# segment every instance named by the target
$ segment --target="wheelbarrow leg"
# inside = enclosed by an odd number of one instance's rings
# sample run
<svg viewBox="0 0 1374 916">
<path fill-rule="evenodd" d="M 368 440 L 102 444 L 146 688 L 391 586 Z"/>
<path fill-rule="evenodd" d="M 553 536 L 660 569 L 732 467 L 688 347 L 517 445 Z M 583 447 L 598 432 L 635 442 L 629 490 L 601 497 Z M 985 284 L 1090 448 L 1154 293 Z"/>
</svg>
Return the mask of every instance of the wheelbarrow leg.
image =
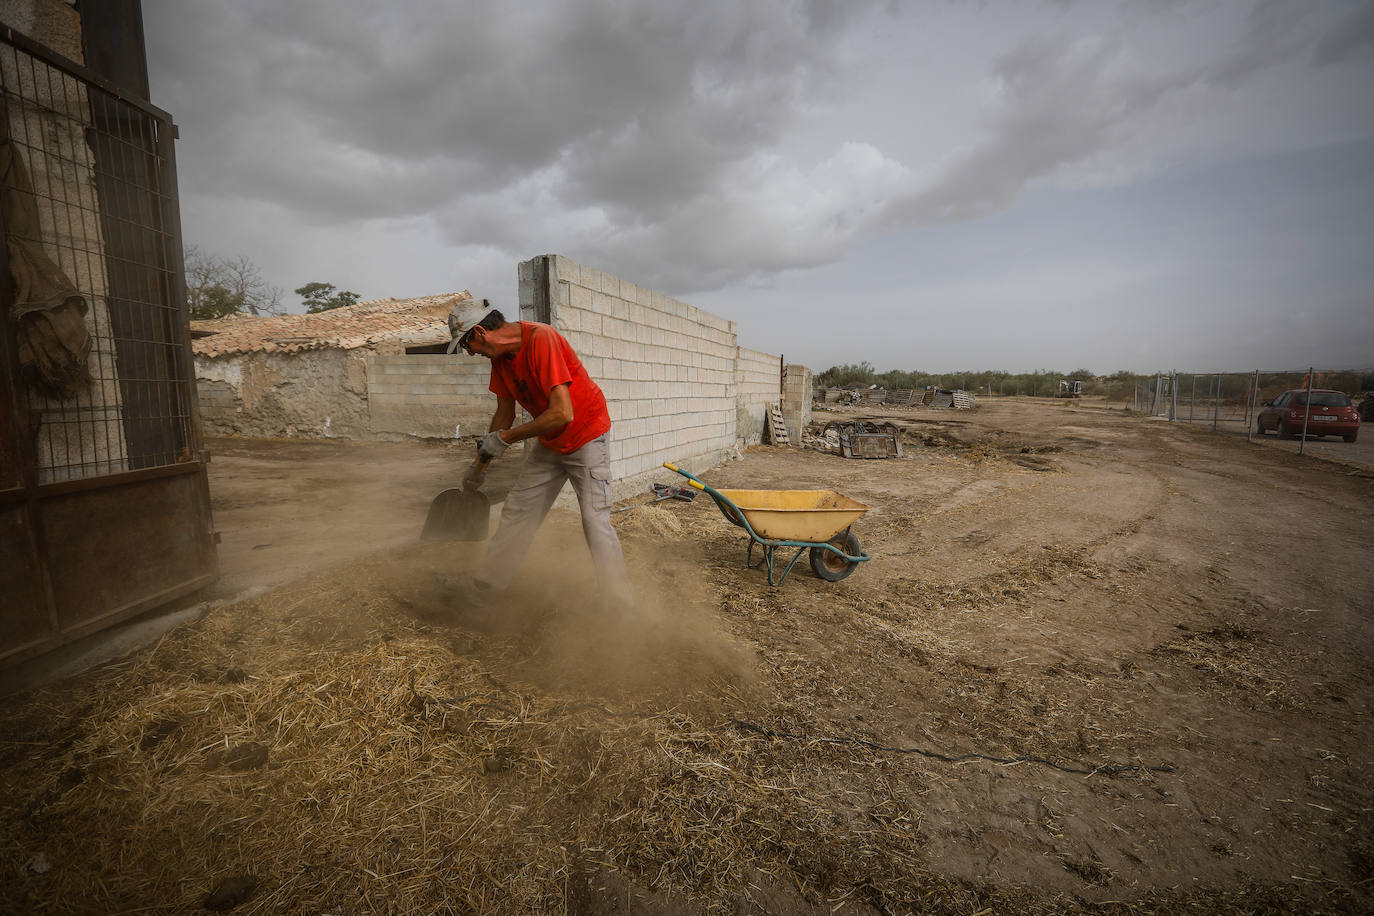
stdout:
<svg viewBox="0 0 1374 916">
<path fill-rule="evenodd" d="M 808 548 L 801 546 L 797 551 L 780 576 L 774 582 L 773 575 L 772 552 L 770 549 L 769 574 L 769 582 L 770 586 L 775 586 L 781 583 L 785 579 L 797 562 L 802 553 Z"/>
</svg>

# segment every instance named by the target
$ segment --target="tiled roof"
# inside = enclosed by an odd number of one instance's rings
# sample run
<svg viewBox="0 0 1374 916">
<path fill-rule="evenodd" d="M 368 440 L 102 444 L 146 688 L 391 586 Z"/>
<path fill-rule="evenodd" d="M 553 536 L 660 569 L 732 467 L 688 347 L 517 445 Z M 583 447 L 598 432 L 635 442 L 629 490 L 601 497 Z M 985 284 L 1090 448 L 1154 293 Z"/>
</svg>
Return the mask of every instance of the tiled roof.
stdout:
<svg viewBox="0 0 1374 916">
<path fill-rule="evenodd" d="M 314 314 L 294 314 L 266 317 L 236 316 L 220 319 L 190 321 L 194 355 L 210 358 L 258 351 L 275 353 L 327 348 L 355 349 L 385 340 L 400 340 L 409 345 L 422 346 L 449 341 L 447 315 L 456 301 L 472 297 L 469 292 L 415 298 L 374 300 Z"/>
</svg>

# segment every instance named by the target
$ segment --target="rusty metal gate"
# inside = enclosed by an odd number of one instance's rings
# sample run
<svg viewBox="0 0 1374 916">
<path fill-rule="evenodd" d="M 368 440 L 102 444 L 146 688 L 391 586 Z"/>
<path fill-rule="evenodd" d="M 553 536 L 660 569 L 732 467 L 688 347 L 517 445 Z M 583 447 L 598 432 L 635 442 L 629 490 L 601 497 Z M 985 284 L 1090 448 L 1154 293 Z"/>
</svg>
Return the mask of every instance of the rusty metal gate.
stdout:
<svg viewBox="0 0 1374 916">
<path fill-rule="evenodd" d="M 213 581 L 217 567 L 187 325 L 173 142 L 176 130 L 169 115 L 17 33 L 0 26 L 0 163 L 5 175 L 0 203 L 0 332 L 3 354 L 0 388 L 0 665 L 16 662 L 171 601 Z"/>
</svg>

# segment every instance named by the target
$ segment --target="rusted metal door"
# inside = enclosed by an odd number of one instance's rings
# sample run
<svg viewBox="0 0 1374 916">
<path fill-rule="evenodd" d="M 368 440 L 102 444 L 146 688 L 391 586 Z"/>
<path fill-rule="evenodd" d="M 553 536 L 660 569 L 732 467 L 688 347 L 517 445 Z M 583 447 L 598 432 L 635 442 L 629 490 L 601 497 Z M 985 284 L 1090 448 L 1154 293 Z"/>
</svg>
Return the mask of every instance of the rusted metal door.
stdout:
<svg viewBox="0 0 1374 916">
<path fill-rule="evenodd" d="M 0 246 L 0 449 L 0 665 L 16 662 L 173 600 L 214 581 L 217 564 L 187 325 L 173 142 L 176 130 L 169 115 L 18 34 L 0 27 L 0 137 L 10 162 L 0 220 L 6 243 Z M 83 306 L 90 351 L 82 376 L 60 391 L 33 370 L 34 356 L 53 340 L 35 332 L 33 316 L 41 316 L 29 282 L 36 261 L 47 278 L 67 285 Z"/>
</svg>

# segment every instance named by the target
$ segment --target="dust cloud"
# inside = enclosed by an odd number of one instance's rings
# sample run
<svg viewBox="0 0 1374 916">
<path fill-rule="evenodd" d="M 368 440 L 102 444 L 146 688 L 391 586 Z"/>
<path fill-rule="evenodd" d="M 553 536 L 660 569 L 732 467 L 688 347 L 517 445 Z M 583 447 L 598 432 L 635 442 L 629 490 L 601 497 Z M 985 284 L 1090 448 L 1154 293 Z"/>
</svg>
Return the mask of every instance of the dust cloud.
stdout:
<svg viewBox="0 0 1374 916">
<path fill-rule="evenodd" d="M 553 512 L 542 527 L 512 586 L 483 619 L 467 611 L 461 596 L 448 595 L 434 580 L 435 574 L 450 575 L 479 571 L 486 544 L 455 542 L 425 548 L 419 561 L 397 585 L 398 602 L 435 627 L 464 635 L 471 645 L 485 641 L 509 650 L 508 673 L 544 690 L 583 693 L 594 696 L 672 699 L 712 685 L 732 691 L 745 690 L 755 680 L 753 650 L 730 635 L 715 610 L 715 596 L 702 580 L 699 565 L 683 559 L 684 542 L 671 538 L 677 523 L 659 509 L 635 509 L 633 518 L 617 520 L 630 571 L 634 599 L 628 608 L 611 608 L 603 600 L 575 512 Z"/>
</svg>

